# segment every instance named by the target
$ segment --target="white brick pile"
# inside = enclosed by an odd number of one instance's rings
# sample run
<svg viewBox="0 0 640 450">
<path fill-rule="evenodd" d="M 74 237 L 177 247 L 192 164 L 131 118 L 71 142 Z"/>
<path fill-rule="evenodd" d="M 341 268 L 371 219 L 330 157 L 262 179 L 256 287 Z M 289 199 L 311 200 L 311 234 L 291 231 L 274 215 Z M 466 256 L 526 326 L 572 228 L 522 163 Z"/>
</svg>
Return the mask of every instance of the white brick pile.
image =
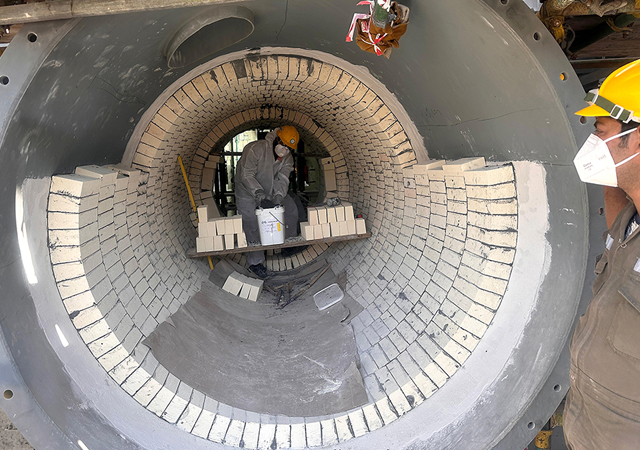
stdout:
<svg viewBox="0 0 640 450">
<path fill-rule="evenodd" d="M 348 202 L 344 202 L 338 206 L 327 206 L 309 207 L 307 211 L 309 221 L 300 224 L 302 237 L 306 240 L 310 240 L 353 235 L 366 233 L 366 226 L 364 218 L 355 218 L 352 204 Z"/>
<path fill-rule="evenodd" d="M 171 95 L 144 130 L 130 169 L 120 168 L 114 187 L 100 176 L 100 187 L 74 181 L 68 185 L 54 178 L 49 204 L 51 254 L 54 272 L 70 316 L 88 346 L 116 382 L 148 410 L 188 432 L 213 441 L 252 449 L 333 446 L 389 424 L 423 402 L 448 380 L 467 359 L 491 323 L 508 282 L 517 242 L 517 204 L 514 172 L 511 165 L 486 165 L 478 159 L 417 165 L 409 139 L 394 114 L 373 91 L 350 74 L 327 63 L 306 58 L 264 55 L 225 63 L 194 78 Z M 219 153 L 230 137 L 251 127 L 295 124 L 312 151 L 329 152 L 335 167 L 336 195 L 349 200 L 366 218 L 372 238 L 356 242 L 314 245 L 289 259 L 273 254 L 265 262 L 270 270 L 286 270 L 303 265 L 325 252 L 335 271 L 348 271 L 347 292 L 366 308 L 352 321 L 366 385 L 374 401 L 358 409 L 330 416 L 308 418 L 273 416 L 235 409 L 192 389 L 159 365 L 139 340 L 193 295 L 209 272 L 205 261 L 188 260 L 185 255 L 196 237 L 195 227 L 188 221 L 190 207 L 176 155 L 183 157 L 198 206 L 211 194 L 202 190 L 203 172 L 211 154 Z"/>
<path fill-rule="evenodd" d="M 246 235 L 243 231 L 242 224 L 242 216 L 238 215 L 232 217 L 214 218 L 209 218 L 209 207 L 205 205 L 197 208 L 198 220 L 198 236 L 196 239 L 196 250 L 198 253 L 228 250 L 247 247 Z"/>
<path fill-rule="evenodd" d="M 252 278 L 251 278 L 237 272 L 234 272 L 229 275 L 223 286 L 223 290 L 239 297 L 253 301 L 257 301 L 258 298 L 262 291 L 264 281 Z"/>
<path fill-rule="evenodd" d="M 392 226 L 384 243 L 370 245 L 377 255 L 370 259 L 366 255 L 346 267 L 356 282 L 349 281 L 347 292 L 368 304 L 364 312 L 353 321 L 367 385 L 379 405 L 390 401 L 396 411 L 406 411 L 421 403 L 446 381 L 467 359 L 490 324 L 506 288 L 514 256 L 517 232 L 517 204 L 513 168 L 509 165 L 486 166 L 483 158 L 470 158 L 451 162 L 436 161 L 403 169 L 404 214 L 390 216 Z M 388 242 L 390 236 L 397 235 L 395 243 Z M 371 243 L 363 242 L 356 245 L 364 248 Z"/>
<path fill-rule="evenodd" d="M 213 192 L 217 165 L 221 162 L 223 156 L 215 154 L 210 154 L 207 152 L 200 152 L 193 157 L 189 170 L 189 175 L 188 177 L 194 198 L 197 206 L 208 206 L 208 219 L 219 218 L 221 215 L 213 196 Z M 192 215 L 193 226 L 197 226 L 198 221 L 196 216 Z"/>
</svg>

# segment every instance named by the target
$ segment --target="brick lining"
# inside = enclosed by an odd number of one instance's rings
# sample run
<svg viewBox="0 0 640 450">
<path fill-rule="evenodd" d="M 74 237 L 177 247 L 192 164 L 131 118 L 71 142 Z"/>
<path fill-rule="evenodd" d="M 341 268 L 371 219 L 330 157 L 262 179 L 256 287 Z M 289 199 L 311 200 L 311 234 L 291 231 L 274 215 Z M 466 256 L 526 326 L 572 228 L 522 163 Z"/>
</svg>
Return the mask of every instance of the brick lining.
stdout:
<svg viewBox="0 0 640 450">
<path fill-rule="evenodd" d="M 326 446 L 342 442 L 386 425 L 425 401 L 463 365 L 492 321 L 507 286 L 517 242 L 517 206 L 514 171 L 511 165 L 485 166 L 483 158 L 419 165 L 400 123 L 375 93 L 342 69 L 312 59 L 287 56 L 253 57 L 221 65 L 193 79 L 175 92 L 159 110 L 143 134 L 134 157 L 133 169 L 117 168 L 118 179 L 96 170 L 98 182 L 76 177 L 53 177 L 49 206 L 51 256 L 58 287 L 70 317 L 88 347 L 117 383 L 151 412 L 187 431 L 210 440 L 247 448 L 266 448 L 275 442 L 277 448 Z M 190 177 L 198 186 L 203 160 L 233 134 L 250 124 L 273 124 L 276 120 L 297 125 L 334 157 L 340 195 L 354 203 L 356 212 L 363 214 L 373 235 L 370 240 L 310 249 L 299 258 L 269 263 L 274 270 L 300 266 L 325 251 L 336 272 L 348 271 L 347 292 L 366 308 L 352 323 L 361 358 L 363 378 L 373 401 L 364 407 L 331 417 L 289 418 L 265 416 L 223 405 L 186 385 L 158 364 L 141 340 L 193 295 L 209 273 L 205 262 L 186 259 L 185 252 L 195 241 L 195 231 L 189 218 L 190 209 L 176 158 L 180 153 L 189 169 Z"/>
</svg>

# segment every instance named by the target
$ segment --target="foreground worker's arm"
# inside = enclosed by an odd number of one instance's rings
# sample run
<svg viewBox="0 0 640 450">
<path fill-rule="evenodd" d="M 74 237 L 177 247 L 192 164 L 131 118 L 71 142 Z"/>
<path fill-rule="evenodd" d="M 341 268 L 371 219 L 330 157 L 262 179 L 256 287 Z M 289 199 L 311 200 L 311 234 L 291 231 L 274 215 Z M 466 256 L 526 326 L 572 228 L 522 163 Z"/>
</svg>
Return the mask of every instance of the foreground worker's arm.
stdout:
<svg viewBox="0 0 640 450">
<path fill-rule="evenodd" d="M 290 152 L 283 157 L 282 166 L 278 172 L 274 175 L 273 194 L 273 198 L 278 197 L 281 201 L 287 194 L 289 186 L 289 176 L 293 169 L 293 158 Z"/>
<path fill-rule="evenodd" d="M 605 215 L 607 225 L 607 229 L 610 229 L 619 213 L 629 202 L 627 195 L 623 190 L 617 187 L 604 186 Z"/>
</svg>

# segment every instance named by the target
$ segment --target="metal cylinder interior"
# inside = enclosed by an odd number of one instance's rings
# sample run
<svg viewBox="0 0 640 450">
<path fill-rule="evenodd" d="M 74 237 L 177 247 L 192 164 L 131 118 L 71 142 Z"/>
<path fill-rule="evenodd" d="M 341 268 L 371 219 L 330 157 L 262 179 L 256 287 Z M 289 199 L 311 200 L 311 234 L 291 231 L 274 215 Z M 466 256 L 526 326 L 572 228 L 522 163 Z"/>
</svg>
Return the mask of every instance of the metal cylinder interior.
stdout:
<svg viewBox="0 0 640 450">
<path fill-rule="evenodd" d="M 200 12 L 195 8 L 26 25 L 0 60 L 0 138 L 3 163 L 0 248 L 7 257 L 2 272 L 2 389 L 9 393 L 1 405 L 36 448 L 380 448 L 510 448 L 527 445 L 568 389 L 566 344 L 583 290 L 589 236 L 587 194 L 570 164 L 587 127 L 570 114 L 579 107 L 582 89 L 562 53 L 536 17 L 518 0 L 423 1 L 412 4 L 409 30 L 389 60 L 368 54 L 343 41 L 351 12 L 340 1 L 306 2 L 237 2 L 252 12 L 256 27 L 249 37 L 185 67 L 170 69 L 162 52 L 169 38 Z M 202 158 L 241 130 L 284 123 L 298 126 L 303 139 L 333 155 L 340 193 L 364 215 L 373 238 L 363 242 L 311 248 L 299 258 L 269 260 L 271 270 L 286 270 L 323 256 L 349 275 L 347 290 L 365 309 L 352 323 L 370 402 L 365 407 L 331 416 L 285 417 L 238 410 L 201 396 L 151 363 L 140 341 L 190 297 L 208 273 L 208 264 L 185 257 L 195 237 L 176 156 L 181 155 L 193 180 L 198 180 Z M 142 181 L 129 194 L 118 236 L 99 236 L 100 268 L 115 308 L 122 304 L 118 321 L 98 304 L 71 314 L 47 234 L 47 211 L 52 177 L 88 164 L 116 164 L 142 171 Z M 123 259 L 125 253 L 141 267 L 139 278 L 127 271 L 123 282 L 142 300 L 135 311 L 128 311 L 109 273 L 111 256 Z M 496 181 L 464 175 L 456 160 L 484 156 L 488 172 L 499 171 Z M 100 354 L 87 335 L 100 324 L 113 330 L 110 350 Z M 418 169 L 436 160 L 447 160 L 447 177 Z M 116 332 L 123 316 L 130 317 L 126 335 Z M 215 6 L 200 9 L 201 14 L 215 16 Z M 122 354 L 120 361 L 107 362 L 112 351 Z"/>
</svg>

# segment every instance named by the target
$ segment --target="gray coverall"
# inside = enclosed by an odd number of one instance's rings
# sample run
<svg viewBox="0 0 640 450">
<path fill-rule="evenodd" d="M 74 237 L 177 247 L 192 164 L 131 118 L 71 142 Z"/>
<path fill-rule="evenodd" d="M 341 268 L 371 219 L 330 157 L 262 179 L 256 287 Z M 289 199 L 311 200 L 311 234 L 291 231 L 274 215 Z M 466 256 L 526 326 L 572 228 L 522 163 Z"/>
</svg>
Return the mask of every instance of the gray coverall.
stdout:
<svg viewBox="0 0 640 450">
<path fill-rule="evenodd" d="M 606 236 L 604 253 L 597 263 L 595 271 L 597 277 L 593 286 L 594 297 L 586 312 L 577 325 L 571 343 L 571 384 L 564 413 L 564 431 L 567 444 L 571 450 L 636 450 L 640 448 L 640 227 L 625 238 L 626 228 L 637 210 L 631 201 L 620 213 Z"/>
<path fill-rule="evenodd" d="M 258 223 L 256 215 L 255 192 L 261 188 L 270 201 L 277 194 L 283 197 L 282 205 L 285 209 L 285 238 L 297 236 L 298 209 L 292 197 L 287 194 L 289 185 L 289 176 L 293 168 L 293 156 L 289 153 L 279 160 L 274 157 L 273 142 L 277 138 L 276 129 L 267 135 L 265 139 L 252 142 L 246 145 L 236 168 L 235 187 L 235 195 L 238 214 L 242 215 L 243 229 L 249 242 L 260 242 Z M 261 264 L 265 261 L 264 251 L 246 252 L 245 257 L 249 265 Z"/>
</svg>

